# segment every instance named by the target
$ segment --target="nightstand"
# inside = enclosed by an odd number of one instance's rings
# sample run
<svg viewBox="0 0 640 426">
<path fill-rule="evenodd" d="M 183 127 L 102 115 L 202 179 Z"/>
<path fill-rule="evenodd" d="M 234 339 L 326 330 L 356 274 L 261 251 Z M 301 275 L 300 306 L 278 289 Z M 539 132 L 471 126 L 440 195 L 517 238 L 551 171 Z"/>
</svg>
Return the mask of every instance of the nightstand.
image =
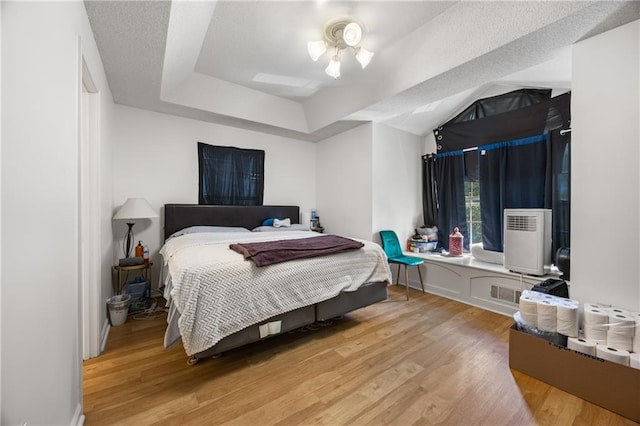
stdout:
<svg viewBox="0 0 640 426">
<path fill-rule="evenodd" d="M 125 284 L 129 277 L 129 273 L 133 273 L 133 276 L 141 276 L 147 283 L 147 297 L 150 298 L 151 272 L 152 261 L 138 265 L 124 266 L 115 265 L 114 269 L 117 273 L 117 278 L 114 287 L 115 294 L 121 294 Z M 123 283 L 123 275 L 125 281 Z"/>
</svg>

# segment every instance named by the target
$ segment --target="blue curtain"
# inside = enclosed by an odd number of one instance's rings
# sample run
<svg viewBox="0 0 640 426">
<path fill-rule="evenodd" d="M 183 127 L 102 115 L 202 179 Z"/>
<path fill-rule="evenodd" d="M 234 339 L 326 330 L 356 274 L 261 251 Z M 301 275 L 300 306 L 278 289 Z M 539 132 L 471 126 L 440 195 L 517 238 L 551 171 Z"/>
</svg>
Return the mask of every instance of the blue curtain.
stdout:
<svg viewBox="0 0 640 426">
<path fill-rule="evenodd" d="M 423 189 L 423 213 L 424 225 L 430 227 L 437 224 L 437 193 L 435 173 L 435 155 L 426 155 L 422 157 Z"/>
<path fill-rule="evenodd" d="M 264 188 L 264 160 L 265 152 L 261 150 L 253 150 L 230 147 L 208 145 L 203 143 L 198 143 L 199 173 L 199 204 L 230 205 L 262 205 Z"/>
<path fill-rule="evenodd" d="M 483 246 L 485 250 L 503 252 L 503 209 L 508 208 L 550 208 L 549 201 L 545 202 L 548 184 L 547 173 L 547 135 L 539 135 L 531 137 L 492 144 L 478 147 L 481 217 L 482 224 Z"/>
<path fill-rule="evenodd" d="M 464 170 L 464 155 L 463 151 L 454 151 L 435 155 L 435 175 L 437 195 L 437 223 L 439 239 L 442 246 L 447 250 L 449 249 L 449 235 L 457 226 L 464 237 L 464 245 L 465 249 L 469 249 L 468 240 L 469 242 L 466 217 L 464 186 L 465 175 Z"/>
<path fill-rule="evenodd" d="M 571 181 L 570 177 L 571 165 L 570 145 L 571 139 L 571 132 L 564 133 L 559 130 L 550 133 L 551 172 L 550 181 L 551 188 L 552 228 L 552 253 L 555 254 L 560 247 L 570 247 L 570 217 Z"/>
</svg>

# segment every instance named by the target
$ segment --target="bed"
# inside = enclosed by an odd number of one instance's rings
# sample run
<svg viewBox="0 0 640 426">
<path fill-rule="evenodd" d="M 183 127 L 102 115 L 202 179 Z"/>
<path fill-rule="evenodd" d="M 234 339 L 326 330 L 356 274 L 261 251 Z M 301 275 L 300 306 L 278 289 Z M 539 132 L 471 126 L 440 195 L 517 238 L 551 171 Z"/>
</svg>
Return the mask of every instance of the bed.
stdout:
<svg viewBox="0 0 640 426">
<path fill-rule="evenodd" d="M 387 285 L 392 281 L 387 259 L 379 245 L 361 240 L 363 248 L 342 253 L 306 259 L 299 259 L 261 267 L 228 248 L 231 244 L 290 240 L 325 236 L 308 230 L 300 230 L 298 206 L 220 206 L 177 204 L 166 204 L 164 210 L 164 231 L 165 243 L 160 252 L 163 258 L 161 276 L 165 296 L 169 310 L 164 344 L 168 349 L 181 341 L 192 365 L 202 358 L 215 356 L 235 348 L 321 321 L 325 321 L 387 298 Z M 261 226 L 267 218 L 289 218 L 291 225 L 277 229 Z M 250 232 L 260 226 L 261 232 Z"/>
</svg>

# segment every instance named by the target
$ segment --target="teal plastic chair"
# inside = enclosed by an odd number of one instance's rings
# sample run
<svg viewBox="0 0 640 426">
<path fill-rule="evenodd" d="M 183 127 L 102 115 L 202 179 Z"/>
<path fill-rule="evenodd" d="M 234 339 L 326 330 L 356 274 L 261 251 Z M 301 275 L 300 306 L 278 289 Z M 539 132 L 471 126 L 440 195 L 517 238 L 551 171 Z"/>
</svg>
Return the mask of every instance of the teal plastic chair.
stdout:
<svg viewBox="0 0 640 426">
<path fill-rule="evenodd" d="M 382 247 L 388 258 L 389 263 L 398 264 L 398 270 L 396 284 L 400 285 L 399 281 L 401 265 L 405 265 L 405 277 L 406 297 L 409 301 L 408 286 L 409 281 L 408 276 L 408 266 L 416 266 L 419 274 L 422 291 L 425 293 L 423 281 L 419 265 L 424 263 L 424 259 L 404 255 L 396 233 L 391 230 L 384 230 L 379 232 L 382 243 Z"/>
</svg>

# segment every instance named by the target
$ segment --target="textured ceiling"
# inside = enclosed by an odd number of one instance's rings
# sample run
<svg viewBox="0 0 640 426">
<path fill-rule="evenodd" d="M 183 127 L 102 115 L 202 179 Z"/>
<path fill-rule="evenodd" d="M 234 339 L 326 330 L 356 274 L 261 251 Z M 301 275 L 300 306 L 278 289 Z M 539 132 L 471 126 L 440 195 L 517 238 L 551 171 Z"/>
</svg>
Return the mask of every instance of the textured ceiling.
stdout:
<svg viewBox="0 0 640 426">
<path fill-rule="evenodd" d="M 367 121 L 381 122 L 423 136 L 479 97 L 490 96 L 523 87 L 550 87 L 562 92 L 571 89 L 571 45 L 577 41 L 640 18 L 640 2 L 561 2 L 353 1 L 220 1 L 216 2 L 120 1 L 84 1 L 114 99 L 116 103 L 196 119 L 312 141 L 321 140 Z M 335 81 L 324 73 L 329 52 L 313 63 L 306 52 L 306 41 L 321 39 L 323 24 L 329 20 L 348 16 L 362 22 L 366 28 L 362 45 L 376 53 L 367 69 L 361 70 L 350 51 L 342 54 L 342 76 Z"/>
<path fill-rule="evenodd" d="M 370 51 L 379 52 L 388 45 L 414 31 L 453 4 L 448 2 L 423 4 L 419 2 L 332 2 L 330 7 L 320 7 L 317 2 L 219 2 L 203 43 L 196 71 L 231 82 L 276 95 L 302 100 L 315 92 L 292 86 L 254 82 L 254 77 L 259 74 L 284 77 L 288 79 L 308 81 L 315 90 L 328 86 L 339 87 L 349 83 L 349 78 L 331 79 L 323 72 L 332 52 L 327 52 L 315 63 L 311 61 L 307 53 L 307 40 L 322 40 L 324 23 L 336 18 L 351 17 L 376 30 L 364 34 L 362 45 Z M 342 75 L 356 78 L 362 71 L 351 50 L 342 54 Z"/>
</svg>

